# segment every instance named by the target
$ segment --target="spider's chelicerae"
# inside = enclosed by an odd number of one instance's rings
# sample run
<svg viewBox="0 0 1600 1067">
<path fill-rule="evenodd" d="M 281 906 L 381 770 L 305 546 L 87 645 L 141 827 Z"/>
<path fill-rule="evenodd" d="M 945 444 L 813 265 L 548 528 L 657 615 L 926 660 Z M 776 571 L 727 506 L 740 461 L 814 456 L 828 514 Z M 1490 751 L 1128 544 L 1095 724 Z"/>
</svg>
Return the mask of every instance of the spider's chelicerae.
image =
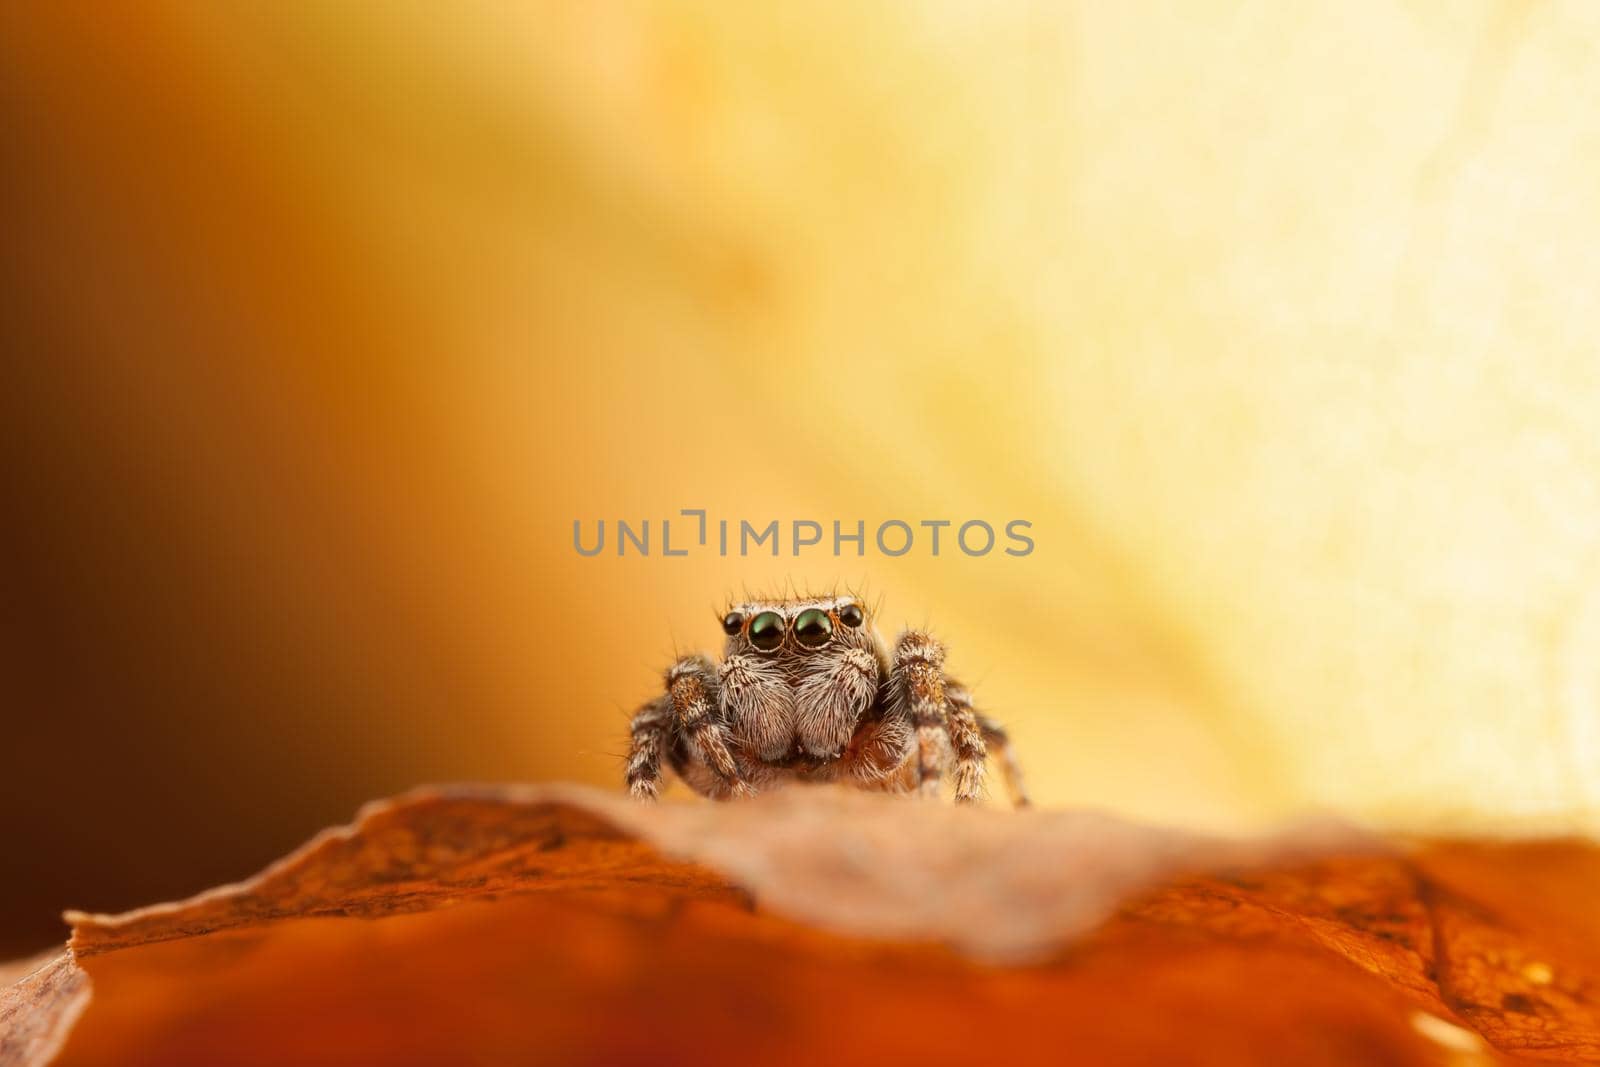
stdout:
<svg viewBox="0 0 1600 1067">
<path fill-rule="evenodd" d="M 905 629 L 890 649 L 877 633 L 864 605 L 854 596 L 790 599 L 760 598 L 733 605 L 721 620 L 727 639 L 720 663 L 700 653 L 679 658 L 665 674 L 665 692 L 645 705 L 632 718 L 627 780 L 633 797 L 652 800 L 660 791 L 663 760 L 696 792 L 718 799 L 747 796 L 787 781 L 837 781 L 877 790 L 937 795 L 948 771 L 957 802 L 975 802 L 982 795 L 988 754 L 997 756 L 1014 807 L 1028 804 L 1007 736 L 998 723 L 976 710 L 965 687 L 944 672 L 945 647 L 925 630 Z"/>
</svg>

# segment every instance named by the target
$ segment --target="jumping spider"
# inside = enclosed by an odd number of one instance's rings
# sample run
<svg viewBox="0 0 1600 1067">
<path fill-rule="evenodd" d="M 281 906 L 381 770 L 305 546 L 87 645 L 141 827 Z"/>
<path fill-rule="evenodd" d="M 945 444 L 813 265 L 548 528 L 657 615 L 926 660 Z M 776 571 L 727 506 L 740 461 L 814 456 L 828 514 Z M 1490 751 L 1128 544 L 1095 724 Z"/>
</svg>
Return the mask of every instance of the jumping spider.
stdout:
<svg viewBox="0 0 1600 1067">
<path fill-rule="evenodd" d="M 761 598 L 733 605 L 721 620 L 727 639 L 721 663 L 699 654 L 680 657 L 665 674 L 666 692 L 643 706 L 633 717 L 626 780 L 635 799 L 653 800 L 661 787 L 663 758 L 694 791 L 716 799 L 747 796 L 785 781 L 839 781 L 870 789 L 938 796 L 942 774 L 952 769 L 957 802 L 976 802 L 982 794 L 988 752 L 997 754 L 1013 806 L 1028 805 L 1018 766 L 1002 726 L 975 709 L 965 687 L 945 673 L 943 645 L 924 630 L 904 630 L 889 651 L 856 596 L 793 599 Z"/>
</svg>

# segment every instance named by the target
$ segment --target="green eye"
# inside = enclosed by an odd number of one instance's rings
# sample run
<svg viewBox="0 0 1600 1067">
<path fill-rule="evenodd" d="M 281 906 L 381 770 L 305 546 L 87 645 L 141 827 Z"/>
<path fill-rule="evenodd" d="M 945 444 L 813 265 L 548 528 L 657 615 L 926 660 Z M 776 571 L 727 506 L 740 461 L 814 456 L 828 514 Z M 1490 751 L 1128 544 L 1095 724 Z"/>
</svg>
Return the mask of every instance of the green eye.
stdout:
<svg viewBox="0 0 1600 1067">
<path fill-rule="evenodd" d="M 833 627 L 829 616 L 823 611 L 814 608 L 806 610 L 799 615 L 795 623 L 796 637 L 802 645 L 811 648 L 819 647 L 830 639 Z"/>
<path fill-rule="evenodd" d="M 758 614 L 751 622 L 748 631 L 748 639 L 755 648 L 762 651 L 771 651 L 777 648 L 782 641 L 784 629 L 783 619 L 778 613 L 769 611 Z"/>
</svg>

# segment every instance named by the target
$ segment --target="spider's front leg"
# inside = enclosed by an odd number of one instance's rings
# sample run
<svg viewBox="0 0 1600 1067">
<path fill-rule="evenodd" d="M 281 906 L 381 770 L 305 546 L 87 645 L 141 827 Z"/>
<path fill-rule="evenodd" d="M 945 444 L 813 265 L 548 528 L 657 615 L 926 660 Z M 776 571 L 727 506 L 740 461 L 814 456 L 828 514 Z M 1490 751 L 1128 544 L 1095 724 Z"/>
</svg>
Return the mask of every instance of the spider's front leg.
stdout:
<svg viewBox="0 0 1600 1067">
<path fill-rule="evenodd" d="M 681 737 L 697 750 L 705 765 L 733 797 L 753 796 L 754 790 L 746 781 L 732 752 L 728 729 L 718 710 L 716 671 L 706 656 L 694 655 L 681 658 L 666 672 L 666 694 L 637 712 L 632 722 L 630 755 L 627 774 L 630 791 L 635 798 L 649 800 L 658 794 L 661 780 L 660 759 L 675 737 Z"/>
<path fill-rule="evenodd" d="M 626 779 L 630 794 L 635 800 L 654 801 L 659 794 L 662 780 L 661 759 L 672 740 L 672 715 L 668 699 L 664 696 L 652 700 L 635 713 L 630 724 L 630 750 L 626 773 Z"/>
<path fill-rule="evenodd" d="M 947 675 L 944 679 L 949 710 L 949 734 L 956 759 L 955 796 L 958 803 L 975 803 L 981 798 L 984 791 L 987 755 L 986 738 L 965 687 Z"/>
<path fill-rule="evenodd" d="M 907 630 L 896 642 L 891 675 L 897 703 L 906 711 L 916 732 L 919 792 L 925 796 L 938 796 L 946 739 L 955 757 L 955 798 L 958 803 L 975 803 L 982 797 L 985 771 L 986 747 L 969 702 L 953 703 L 949 693 L 960 688 L 944 675 L 944 648 L 939 641 L 923 631 Z"/>
</svg>

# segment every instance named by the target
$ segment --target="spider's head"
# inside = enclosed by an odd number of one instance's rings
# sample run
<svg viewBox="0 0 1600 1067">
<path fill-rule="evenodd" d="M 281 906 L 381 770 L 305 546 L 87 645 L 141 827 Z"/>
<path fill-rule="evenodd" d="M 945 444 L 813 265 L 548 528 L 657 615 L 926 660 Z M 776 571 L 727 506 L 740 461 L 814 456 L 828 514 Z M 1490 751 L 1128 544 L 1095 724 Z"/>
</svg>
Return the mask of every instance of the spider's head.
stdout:
<svg viewBox="0 0 1600 1067">
<path fill-rule="evenodd" d="M 721 621 L 727 637 L 723 670 L 724 699 L 749 746 L 764 760 L 776 762 L 808 758 L 832 758 L 842 752 L 860 715 L 868 708 L 880 677 L 887 671 L 885 654 L 864 605 L 854 596 L 820 598 L 758 599 L 731 606 Z"/>
<path fill-rule="evenodd" d="M 758 656 L 801 674 L 827 666 L 825 661 L 850 648 L 874 651 L 877 641 L 864 606 L 853 596 L 820 598 L 753 600 L 731 606 L 720 622 L 727 637 L 726 655 L 745 654 Z"/>
</svg>

